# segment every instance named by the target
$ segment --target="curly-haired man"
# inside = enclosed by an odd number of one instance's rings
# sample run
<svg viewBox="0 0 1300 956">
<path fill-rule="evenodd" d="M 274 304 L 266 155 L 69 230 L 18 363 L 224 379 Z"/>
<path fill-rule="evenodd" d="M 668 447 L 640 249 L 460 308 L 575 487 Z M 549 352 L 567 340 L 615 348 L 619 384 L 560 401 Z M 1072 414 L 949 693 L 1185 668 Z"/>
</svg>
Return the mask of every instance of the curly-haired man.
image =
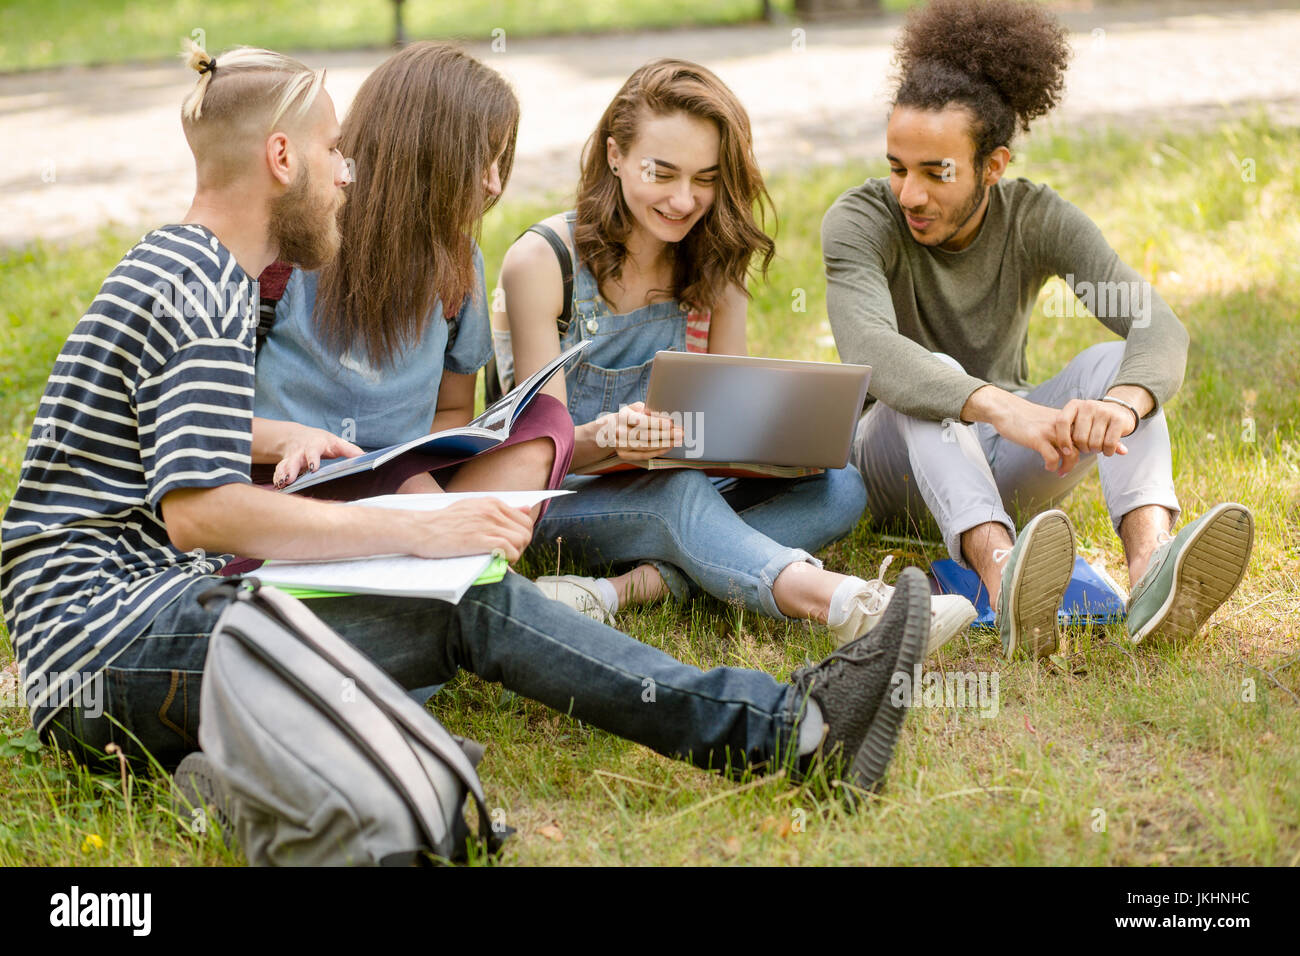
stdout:
<svg viewBox="0 0 1300 956">
<path fill-rule="evenodd" d="M 936 0 L 910 15 L 896 46 L 901 77 L 887 126 L 888 179 L 873 179 L 840 195 L 824 218 L 822 233 L 830 321 L 842 360 L 873 364 L 872 404 L 858 425 L 853 457 L 867 484 L 869 512 L 876 518 L 919 512 L 920 500 L 937 521 L 952 558 L 977 572 L 996 609 L 1004 653 L 1052 654 L 1059 642 L 1057 614 L 1074 565 L 1074 531 L 1064 512 L 1051 509 L 1097 462 L 1108 510 L 1125 550 L 1132 590 L 1126 620 L 1131 639 L 1191 637 L 1228 597 L 1244 575 L 1253 538 L 1252 514 L 1239 503 L 1220 504 L 1170 538 L 1181 509 L 1174 490 L 1169 432 L 1163 408 L 1183 380 L 1189 335 L 1154 288 L 1116 255 L 1091 219 L 1045 185 L 1005 177 L 1014 133 L 1057 105 L 1069 52 L 1064 30 L 1040 5 L 1026 0 Z M 1078 301 L 1060 302 L 1064 316 L 1088 311 L 1121 339 L 1087 348 L 1052 379 L 1031 386 L 1025 355 L 1029 318 L 1041 289 L 1053 275 L 1062 278 Z M 1033 516 L 1017 533 L 1012 515 Z"/>
</svg>

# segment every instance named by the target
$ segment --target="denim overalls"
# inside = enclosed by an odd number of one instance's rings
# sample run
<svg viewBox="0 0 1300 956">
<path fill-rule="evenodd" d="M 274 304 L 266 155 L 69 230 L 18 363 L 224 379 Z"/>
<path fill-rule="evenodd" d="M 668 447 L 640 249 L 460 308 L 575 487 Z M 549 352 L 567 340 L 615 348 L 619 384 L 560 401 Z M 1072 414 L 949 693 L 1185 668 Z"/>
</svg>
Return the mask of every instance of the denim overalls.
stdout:
<svg viewBox="0 0 1300 956">
<path fill-rule="evenodd" d="M 624 314 L 614 314 L 600 296 L 595 279 L 586 267 L 580 264 L 575 267 L 572 318 L 567 332 L 562 339 L 562 350 L 585 340 L 592 341 L 578 361 L 566 370 L 566 390 L 569 411 L 576 425 L 586 423 L 606 413 L 645 399 L 654 355 L 659 350 L 686 351 L 686 307 L 674 299 L 649 305 Z M 570 242 L 573 236 L 573 222 L 569 221 Z"/>
<path fill-rule="evenodd" d="M 554 499 L 537 532 L 540 540 L 563 538 L 563 554 L 581 553 L 588 563 L 655 564 L 675 598 L 685 600 L 697 589 L 772 617 L 782 618 L 770 588 L 784 567 L 801 560 L 821 566 L 810 554 L 852 530 L 867 503 L 862 478 L 852 466 L 803 479 L 714 479 L 691 469 L 623 473 L 605 476 L 567 476 L 562 487 L 579 493 Z M 584 339 L 593 340 L 576 365 L 566 370 L 566 396 L 575 425 L 582 425 L 624 405 L 644 400 L 656 350 L 686 350 L 686 306 L 673 299 L 615 315 L 600 296 L 597 283 L 585 265 L 575 261 L 572 319 L 561 343 L 564 348 Z M 566 215 L 572 247 L 574 220 L 571 212 Z"/>
</svg>

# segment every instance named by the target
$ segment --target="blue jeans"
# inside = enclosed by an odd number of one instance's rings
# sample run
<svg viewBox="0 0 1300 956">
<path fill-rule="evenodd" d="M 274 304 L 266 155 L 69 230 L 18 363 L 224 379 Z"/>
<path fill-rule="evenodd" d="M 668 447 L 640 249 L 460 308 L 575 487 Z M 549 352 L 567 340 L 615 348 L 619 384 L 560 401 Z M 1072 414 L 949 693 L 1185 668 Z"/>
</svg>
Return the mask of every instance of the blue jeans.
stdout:
<svg viewBox="0 0 1300 956">
<path fill-rule="evenodd" d="M 699 590 L 725 601 L 738 601 L 752 611 L 782 619 L 771 588 L 783 568 L 800 561 L 821 564 L 810 554 L 853 530 L 867 502 L 859 471 L 851 466 L 800 479 L 714 479 L 690 469 L 567 477 L 561 488 L 579 493 L 555 499 L 539 525 L 535 540 L 553 541 L 562 536 L 562 555 L 578 553 L 589 564 L 655 563 L 673 595 L 683 601 Z"/>
<path fill-rule="evenodd" d="M 536 542 L 563 538 L 563 554 L 580 554 L 588 564 L 655 564 L 673 596 L 684 601 L 700 590 L 724 601 L 737 601 L 755 612 L 782 619 L 771 590 L 777 576 L 793 562 L 820 564 L 811 554 L 853 530 L 867 503 L 861 475 L 852 466 L 803 479 L 712 479 L 687 469 L 601 476 L 568 476 L 561 487 L 581 493 L 553 500 L 535 535 Z M 590 345 L 564 372 L 568 411 L 578 426 L 645 398 L 656 353 L 662 350 L 686 351 L 689 305 L 675 299 L 662 300 L 621 314 L 612 312 L 587 264 L 575 260 L 571 321 L 560 342 L 565 349 L 584 339 Z M 575 213 L 566 214 L 571 249 L 575 245 Z"/>
<path fill-rule="evenodd" d="M 723 667 L 702 671 L 543 596 L 531 582 L 511 572 L 503 582 L 471 588 L 457 606 L 431 600 L 361 596 L 307 601 L 309 608 L 408 689 L 446 682 L 461 668 L 595 726 L 709 770 L 762 764 L 787 753 L 799 706 L 791 687 L 760 671 Z M 101 757 L 107 744 L 115 741 L 137 763 L 146 749 L 167 770 L 198 747 L 200 689 L 208 642 L 219 612 L 202 609 L 195 597 L 221 579 L 204 577 L 159 612 L 150 625 L 104 672 L 103 715 L 89 718 L 81 708 L 68 706 L 53 719 L 51 736 L 81 762 L 107 769 Z"/>
</svg>

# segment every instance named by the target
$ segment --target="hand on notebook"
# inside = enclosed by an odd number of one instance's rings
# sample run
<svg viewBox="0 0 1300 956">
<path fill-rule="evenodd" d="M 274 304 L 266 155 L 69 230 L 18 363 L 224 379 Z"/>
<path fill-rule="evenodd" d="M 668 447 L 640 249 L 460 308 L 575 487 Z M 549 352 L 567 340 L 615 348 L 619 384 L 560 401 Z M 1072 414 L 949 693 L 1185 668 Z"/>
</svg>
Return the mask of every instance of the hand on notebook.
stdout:
<svg viewBox="0 0 1300 956">
<path fill-rule="evenodd" d="M 305 471 L 316 471 L 322 459 L 354 457 L 364 453 L 360 447 L 325 430 L 284 422 L 277 422 L 276 426 L 283 432 L 276 446 L 281 456 L 274 473 L 275 488 L 283 488 Z"/>
<path fill-rule="evenodd" d="M 440 558 L 500 551 L 510 563 L 515 562 L 532 539 L 533 521 L 526 509 L 511 506 L 496 498 L 477 498 L 458 502 L 438 511 L 409 512 L 419 523 L 420 546 L 413 553 L 420 557 Z"/>
<path fill-rule="evenodd" d="M 627 461 L 646 461 L 674 448 L 684 441 L 683 428 L 668 415 L 647 410 L 643 401 L 622 407 L 617 413 L 609 413 L 595 421 L 598 426 L 595 439 L 598 446 Z"/>
</svg>

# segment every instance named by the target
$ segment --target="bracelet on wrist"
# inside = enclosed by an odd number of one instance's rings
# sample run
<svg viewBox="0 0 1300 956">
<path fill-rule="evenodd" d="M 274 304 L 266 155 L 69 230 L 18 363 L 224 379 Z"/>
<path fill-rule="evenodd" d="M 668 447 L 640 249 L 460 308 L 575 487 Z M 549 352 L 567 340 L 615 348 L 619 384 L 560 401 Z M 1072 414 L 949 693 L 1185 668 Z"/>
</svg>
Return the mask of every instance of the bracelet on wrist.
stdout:
<svg viewBox="0 0 1300 956">
<path fill-rule="evenodd" d="M 1134 415 L 1134 426 L 1132 431 L 1123 437 L 1127 437 L 1136 432 L 1141 422 L 1141 417 L 1135 407 L 1130 403 L 1117 397 L 1111 396 L 1104 396 L 1100 401 L 1117 404 L 1129 410 Z"/>
</svg>

